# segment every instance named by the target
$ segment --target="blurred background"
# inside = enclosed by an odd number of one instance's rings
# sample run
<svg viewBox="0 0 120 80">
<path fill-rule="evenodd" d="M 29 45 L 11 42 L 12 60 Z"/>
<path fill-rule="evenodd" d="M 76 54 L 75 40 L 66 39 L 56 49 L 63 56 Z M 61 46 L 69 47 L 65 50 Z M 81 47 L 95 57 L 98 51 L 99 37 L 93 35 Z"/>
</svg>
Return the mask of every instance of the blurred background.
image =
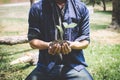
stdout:
<svg viewBox="0 0 120 80">
<path fill-rule="evenodd" d="M 87 49 L 83 50 L 85 51 L 86 62 L 88 63 L 89 67 L 87 68 L 90 72 L 94 78 L 94 80 L 120 80 L 120 31 L 120 0 L 80 0 L 82 1 L 86 4 L 88 9 L 89 9 L 90 15 L 90 24 L 91 32 L 90 37 L 91 35 L 91 41 L 90 45 Z M 29 54 L 34 54 L 38 53 L 38 50 L 33 50 L 29 45 L 27 40 L 28 20 L 28 16 L 29 10 L 31 6 L 30 0 L 0 0 L 0 80 L 24 80 L 27 75 L 35 68 L 35 65 L 31 65 L 30 61 L 32 57 L 30 57 L 28 61 L 24 61 L 25 59 L 23 58 L 23 63 L 22 61 L 17 64 L 13 65 L 9 64 L 13 61 L 17 59 L 21 58 Z"/>
<path fill-rule="evenodd" d="M 28 2 L 30 0 L 0 0 L 0 4 L 13 3 L 24 2 Z"/>
</svg>

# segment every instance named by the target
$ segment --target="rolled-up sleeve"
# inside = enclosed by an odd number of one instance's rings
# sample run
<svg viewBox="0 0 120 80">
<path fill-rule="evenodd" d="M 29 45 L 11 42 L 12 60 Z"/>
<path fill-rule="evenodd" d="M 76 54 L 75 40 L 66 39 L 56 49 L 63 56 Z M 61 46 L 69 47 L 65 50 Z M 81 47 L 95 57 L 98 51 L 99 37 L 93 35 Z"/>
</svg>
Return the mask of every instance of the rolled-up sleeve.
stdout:
<svg viewBox="0 0 120 80">
<path fill-rule="evenodd" d="M 89 12 L 87 8 L 85 6 L 82 10 L 82 16 L 79 27 L 80 27 L 80 32 L 79 30 L 80 36 L 74 41 L 78 41 L 87 40 L 90 42 L 90 30 L 89 17 Z"/>
<path fill-rule="evenodd" d="M 39 14 L 40 16 L 39 12 L 40 13 L 38 9 L 35 9 L 37 8 L 33 6 L 30 10 L 29 13 L 29 17 L 28 21 L 29 25 L 28 34 L 28 39 L 29 41 L 33 39 L 40 39 L 41 37 L 40 24 L 40 18 Z"/>
</svg>

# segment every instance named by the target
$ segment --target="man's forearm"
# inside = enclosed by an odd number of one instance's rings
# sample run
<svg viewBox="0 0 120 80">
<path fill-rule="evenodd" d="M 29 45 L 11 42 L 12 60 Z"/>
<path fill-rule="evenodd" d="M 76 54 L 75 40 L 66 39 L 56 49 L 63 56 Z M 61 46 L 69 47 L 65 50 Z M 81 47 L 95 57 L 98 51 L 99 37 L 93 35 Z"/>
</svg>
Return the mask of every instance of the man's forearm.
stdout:
<svg viewBox="0 0 120 80">
<path fill-rule="evenodd" d="M 78 41 L 70 42 L 71 45 L 70 45 L 72 49 L 83 49 L 87 48 L 88 44 L 89 46 L 89 41 L 85 40 L 81 41 L 80 42 Z"/>
<path fill-rule="evenodd" d="M 41 49 L 39 50 L 48 49 L 49 45 L 49 42 L 46 42 L 38 39 L 34 39 L 29 42 L 31 47 L 35 49 Z"/>
</svg>

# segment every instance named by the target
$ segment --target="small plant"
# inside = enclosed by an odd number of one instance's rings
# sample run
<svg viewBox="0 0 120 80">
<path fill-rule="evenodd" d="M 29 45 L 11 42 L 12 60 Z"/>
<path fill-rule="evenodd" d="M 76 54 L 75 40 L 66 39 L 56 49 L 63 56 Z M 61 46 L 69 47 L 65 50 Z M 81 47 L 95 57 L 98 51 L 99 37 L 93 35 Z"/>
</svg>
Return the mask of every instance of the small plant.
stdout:
<svg viewBox="0 0 120 80">
<path fill-rule="evenodd" d="M 62 27 L 62 26 L 57 25 L 56 27 L 55 36 L 55 41 L 54 41 L 49 45 L 52 46 L 55 44 L 60 44 L 62 46 L 63 43 L 68 43 L 70 45 L 66 40 L 63 40 L 63 37 L 64 31 Z M 69 23 L 63 22 L 63 25 L 65 29 L 69 28 L 73 28 L 76 27 L 77 24 L 75 23 L 67 24 Z M 58 35 L 59 33 L 58 32 L 60 32 L 60 37 L 58 41 Z M 59 30 L 60 31 L 58 31 L 58 30 Z"/>
<path fill-rule="evenodd" d="M 69 28 L 73 28 L 76 27 L 77 24 L 75 23 L 67 24 L 69 23 L 63 22 L 63 25 L 65 29 Z M 63 26 L 56 25 L 58 26 L 56 26 L 60 33 L 60 39 L 63 40 L 63 37 L 64 31 L 62 27 Z M 54 33 L 57 35 L 59 33 Z M 57 37 L 56 35 L 55 37 Z"/>
<path fill-rule="evenodd" d="M 69 23 L 64 22 L 63 23 L 64 28 L 63 30 L 62 26 L 58 25 L 56 26 L 55 37 L 55 41 L 54 41 L 49 45 L 52 46 L 55 44 L 60 44 L 61 46 L 65 43 L 67 43 L 69 45 L 71 44 L 65 40 L 63 40 L 63 39 L 64 29 L 65 29 L 69 28 L 73 28 L 76 27 L 77 24 L 75 23 L 67 24 Z M 62 54 L 60 52 L 59 56 L 62 61 Z M 60 37 L 58 41 L 58 35 L 60 32 Z M 58 32 L 58 30 L 59 30 L 59 31 Z"/>
</svg>

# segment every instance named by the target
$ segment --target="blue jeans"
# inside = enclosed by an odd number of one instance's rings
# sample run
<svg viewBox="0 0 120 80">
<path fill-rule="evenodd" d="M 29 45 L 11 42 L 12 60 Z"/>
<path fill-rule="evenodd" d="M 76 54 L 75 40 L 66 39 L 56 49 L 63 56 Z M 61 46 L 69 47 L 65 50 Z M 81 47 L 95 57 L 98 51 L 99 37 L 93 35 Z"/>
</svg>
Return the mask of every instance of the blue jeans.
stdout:
<svg viewBox="0 0 120 80">
<path fill-rule="evenodd" d="M 48 71 L 44 68 L 38 68 L 40 67 L 35 68 L 25 80 L 93 80 L 93 79 L 87 70 L 85 68 L 81 69 L 83 70 L 77 71 L 74 69 L 68 66 L 64 66 L 64 67 L 60 65 L 55 66 L 51 71 Z"/>
</svg>

